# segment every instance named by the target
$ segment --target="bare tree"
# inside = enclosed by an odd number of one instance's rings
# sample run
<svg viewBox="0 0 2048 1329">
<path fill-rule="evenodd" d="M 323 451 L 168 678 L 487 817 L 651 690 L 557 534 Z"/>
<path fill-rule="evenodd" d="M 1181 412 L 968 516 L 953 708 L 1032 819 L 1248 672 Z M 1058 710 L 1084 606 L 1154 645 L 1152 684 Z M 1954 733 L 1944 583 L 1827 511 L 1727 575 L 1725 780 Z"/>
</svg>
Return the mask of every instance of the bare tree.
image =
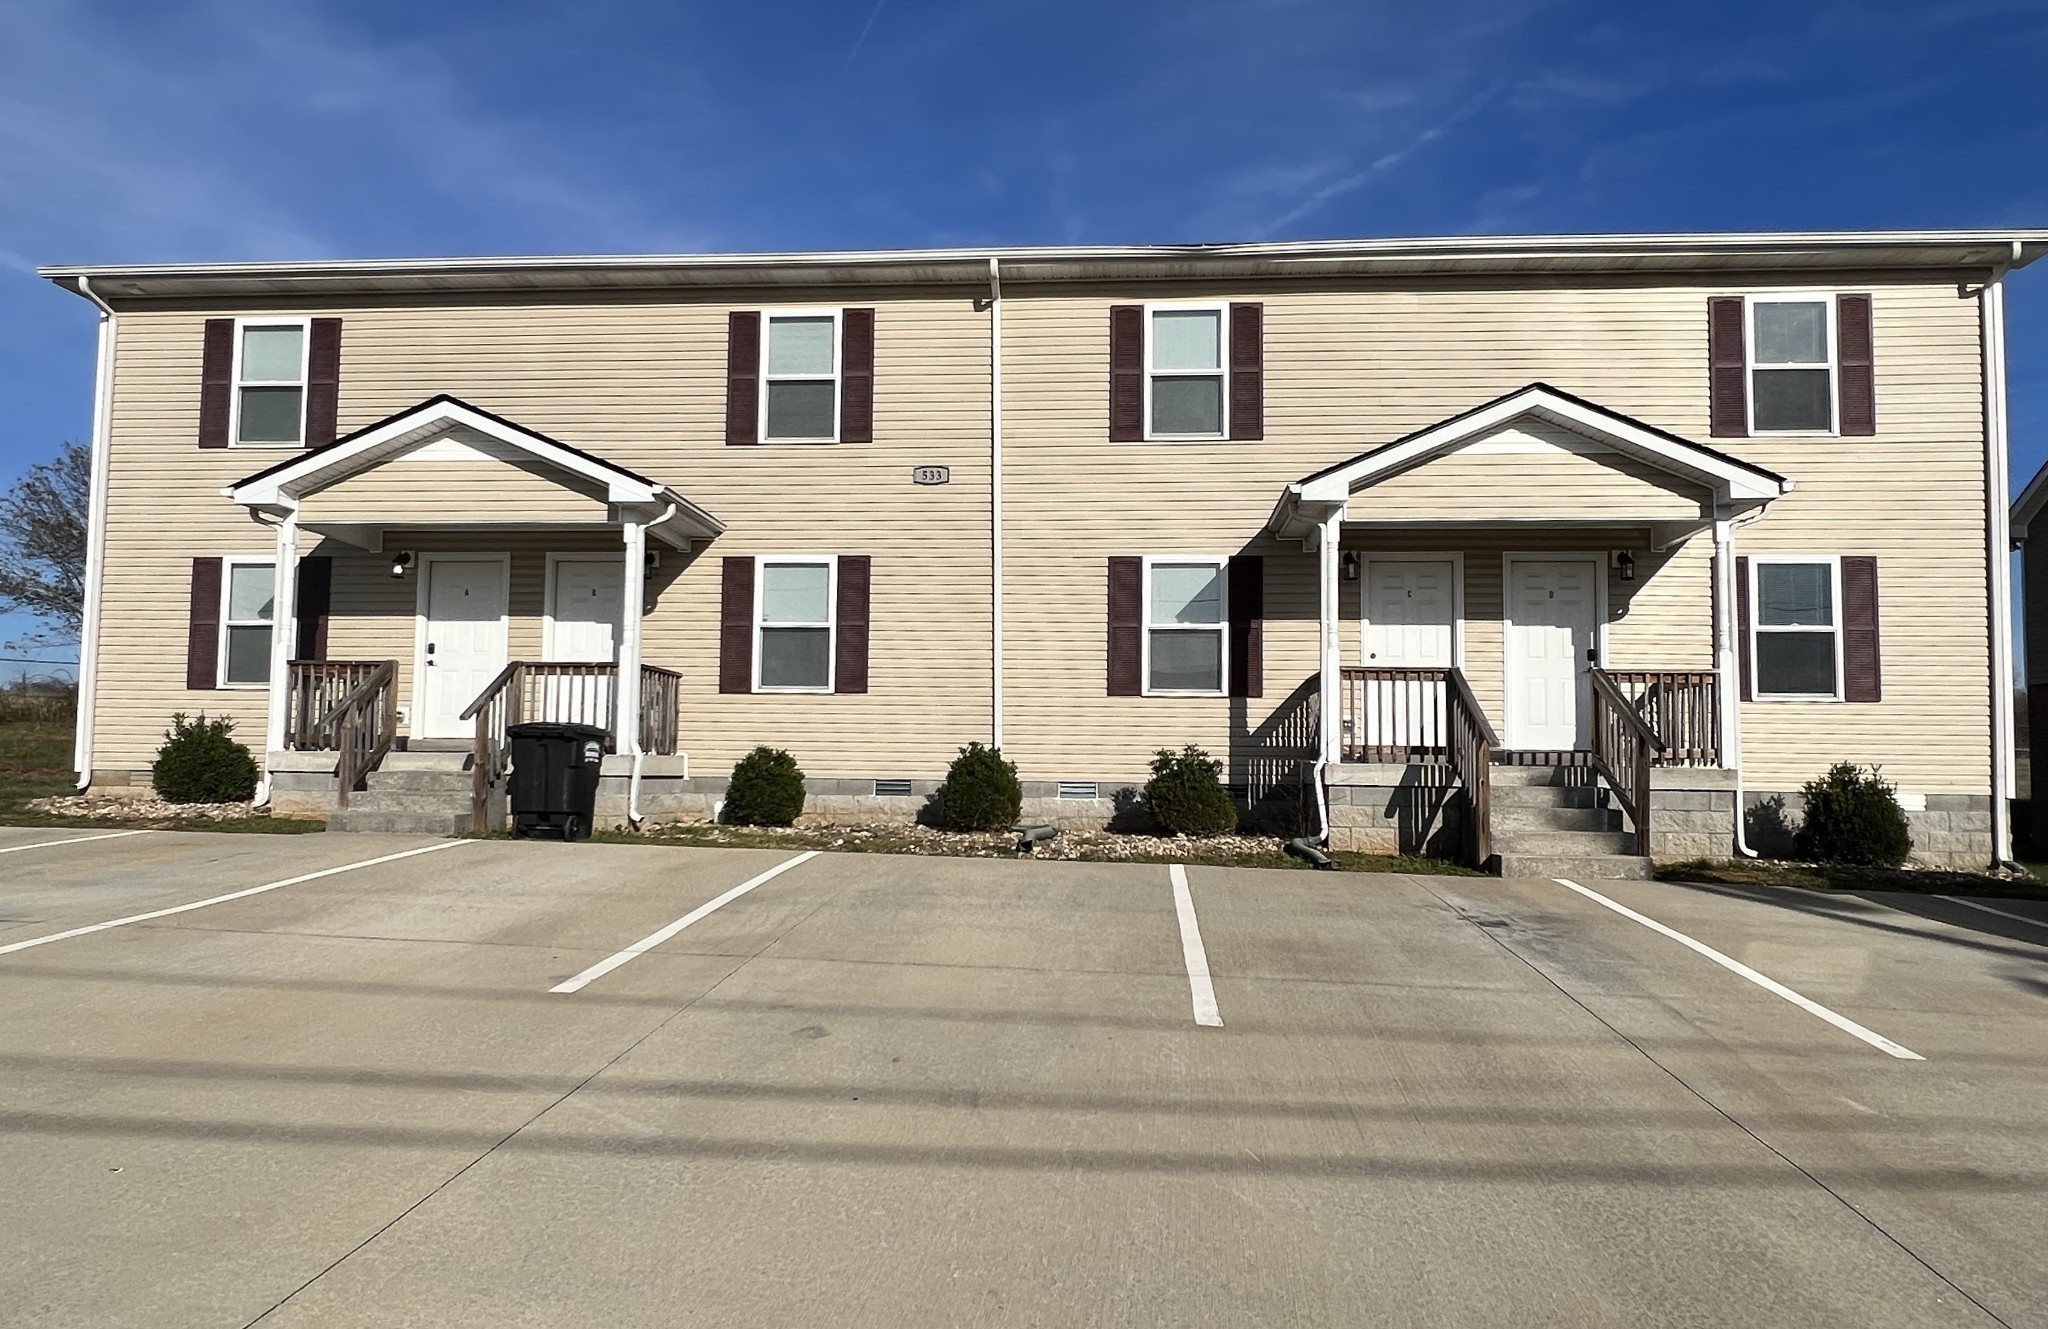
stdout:
<svg viewBox="0 0 2048 1329">
<path fill-rule="evenodd" d="M 48 624 L 50 629 L 32 644 L 48 647 L 75 643 L 82 625 L 92 455 L 87 445 L 66 441 L 54 458 L 31 467 L 0 500 L 0 611 L 28 613 Z"/>
</svg>

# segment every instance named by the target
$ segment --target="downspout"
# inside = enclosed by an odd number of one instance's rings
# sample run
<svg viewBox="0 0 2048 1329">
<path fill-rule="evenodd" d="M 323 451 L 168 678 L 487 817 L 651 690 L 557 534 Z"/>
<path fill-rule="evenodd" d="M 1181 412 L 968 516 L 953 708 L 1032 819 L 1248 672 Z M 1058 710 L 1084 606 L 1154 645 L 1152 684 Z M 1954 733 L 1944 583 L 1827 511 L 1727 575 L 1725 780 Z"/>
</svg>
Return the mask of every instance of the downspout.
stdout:
<svg viewBox="0 0 2048 1329">
<path fill-rule="evenodd" d="M 1004 682 L 1004 655 L 1003 398 L 1001 288 L 1000 260 L 991 256 L 989 263 L 991 326 L 991 410 L 990 435 L 991 477 L 991 647 L 992 653 L 991 746 L 1000 751 L 1003 744 Z"/>
<path fill-rule="evenodd" d="M 629 825 L 637 829 L 644 818 L 639 806 L 639 798 L 645 754 L 636 732 L 634 736 L 629 781 L 628 816 Z M 642 528 L 641 535 L 644 564 L 645 537 L 647 532 L 673 518 L 679 510 L 677 504 L 669 503 L 666 512 Z M 642 583 L 642 590 L 634 605 L 643 619 L 645 610 L 645 570 L 644 566 L 638 570 Z M 631 585 L 635 570 L 630 568 L 626 570 L 626 584 Z M 636 707 L 636 724 L 640 717 Z"/>
<path fill-rule="evenodd" d="M 78 789 L 85 790 L 91 784 L 94 749 L 94 720 L 111 432 L 111 397 L 118 328 L 117 313 L 91 289 L 89 278 L 82 275 L 77 278 L 77 290 L 100 310 L 92 429 L 87 548 L 83 593 L 74 749 L 74 763 Z"/>
<path fill-rule="evenodd" d="M 2022 258 L 2022 243 L 2013 240 L 2010 259 L 1995 266 L 1980 296 L 1984 351 L 1984 393 L 1987 502 L 1987 549 L 1992 667 L 1991 723 L 1992 727 L 1991 808 L 1993 867 L 2011 866 L 2010 794 L 2016 781 L 2013 706 L 2013 639 L 2012 634 L 2010 505 L 2003 280 L 2010 267 Z"/>
<path fill-rule="evenodd" d="M 1759 857 L 1746 840 L 1746 812 L 1741 755 L 1741 714 L 1742 698 L 1740 648 L 1734 613 L 1736 598 L 1733 541 L 1734 521 L 1725 518 L 1715 521 L 1715 616 L 1717 669 L 1723 707 L 1720 740 L 1724 765 L 1735 772 L 1733 796 L 1733 844 L 1739 856 L 1748 858 Z"/>
</svg>

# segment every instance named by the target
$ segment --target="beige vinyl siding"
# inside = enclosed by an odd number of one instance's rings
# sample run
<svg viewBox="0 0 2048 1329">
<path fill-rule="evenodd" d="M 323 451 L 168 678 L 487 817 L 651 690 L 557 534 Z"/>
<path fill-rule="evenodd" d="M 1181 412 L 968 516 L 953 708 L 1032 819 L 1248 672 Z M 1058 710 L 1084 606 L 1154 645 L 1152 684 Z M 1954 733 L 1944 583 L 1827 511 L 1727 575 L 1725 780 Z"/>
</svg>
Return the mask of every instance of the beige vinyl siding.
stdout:
<svg viewBox="0 0 2048 1329">
<path fill-rule="evenodd" d="M 1016 293 L 1005 304 L 1006 497 L 1008 747 L 1028 778 L 1141 778 L 1152 750 L 1189 741 L 1241 752 L 1273 706 L 1316 668 L 1315 556 L 1264 538 L 1263 526 L 1285 484 L 1539 380 L 1793 478 L 1798 488 L 1736 534 L 1738 552 L 1866 553 L 1880 557 L 1885 702 L 1874 705 L 1753 704 L 1743 707 L 1745 780 L 1753 788 L 1793 788 L 1837 758 L 1879 762 L 1908 791 L 1987 793 L 1990 761 L 1981 391 L 1977 305 L 1949 284 L 1904 284 L 1847 273 L 1828 288 L 1874 292 L 1878 436 L 1854 439 L 1710 439 L 1707 420 L 1706 300 L 1709 295 L 1815 287 L 1811 273 L 1777 282 L 1747 273 L 1697 279 L 1356 283 L 1345 289 L 1188 287 Z M 1268 557 L 1265 700 L 1114 698 L 1104 696 L 1104 562 L 1111 554 L 1264 552 Z M 1195 297 L 1264 301 L 1266 438 L 1260 443 L 1107 443 L 1107 318 L 1112 303 Z M 1617 667 L 1712 665 L 1710 534 L 1679 547 L 1660 571 L 1641 561 L 1627 616 L 1609 624 L 1609 660 Z M 1347 537 L 1388 548 L 1467 547 L 1467 614 L 1499 602 L 1499 561 L 1477 550 L 1532 546 L 1532 535 L 1474 537 L 1468 530 L 1425 542 L 1389 532 Z M 1414 518 L 1472 514 L 1466 495 L 1453 487 L 1416 499 Z M 1605 550 L 1644 540 L 1637 530 L 1557 534 L 1560 545 Z M 1470 632 L 1468 663 L 1498 676 L 1498 632 Z M 1535 492 L 1565 520 L 1574 491 L 1543 481 Z M 1356 627 L 1346 623 L 1346 660 L 1356 659 Z M 1355 584 L 1346 584 L 1346 615 L 1357 615 Z"/>
<path fill-rule="evenodd" d="M 444 392 L 673 487 L 727 523 L 727 534 L 687 555 L 666 548 L 651 585 L 643 658 L 683 673 L 683 744 L 698 774 L 719 775 L 756 742 L 788 747 L 809 772 L 823 776 L 939 775 L 961 744 L 989 736 L 989 315 L 966 293 L 861 290 L 858 300 L 799 289 L 732 293 L 689 303 L 634 297 L 455 305 L 415 300 L 372 306 L 291 304 L 289 312 L 343 319 L 339 422 L 344 434 Z M 274 536 L 218 490 L 291 454 L 277 449 L 200 450 L 196 445 L 203 319 L 286 307 L 123 311 L 114 386 L 105 608 L 95 765 L 105 770 L 147 766 L 173 710 L 232 713 L 251 747 L 262 747 L 264 691 L 187 692 L 183 667 L 191 557 L 198 554 L 270 555 Z M 866 554 L 873 558 L 871 692 L 860 696 L 721 696 L 717 691 L 719 566 L 722 556 L 762 553 Z M 727 311 L 841 303 L 876 308 L 875 443 L 832 446 L 724 446 Z M 401 659 L 408 706 L 417 573 L 395 584 L 385 559 L 312 546 L 305 552 L 338 553 L 329 655 Z M 432 547 L 514 551 L 513 653 L 538 658 L 540 589 L 546 549 L 586 548 L 587 536 L 538 531 L 443 533 Z M 921 464 L 951 467 L 951 484 L 914 486 L 910 471 Z M 426 538 L 389 534 L 386 548 L 431 547 Z M 371 486 L 415 483 L 410 471 Z M 352 609 L 351 594 L 380 611 Z"/>
<path fill-rule="evenodd" d="M 599 487 L 543 463 L 467 462 L 442 465 L 405 456 L 353 476 L 306 497 L 299 508 L 302 523 L 330 522 L 393 525 L 463 521 L 487 524 L 605 521 L 607 496 Z"/>
<path fill-rule="evenodd" d="M 1553 446 L 1540 451 L 1502 453 L 1463 448 L 1386 477 L 1353 494 L 1348 513 L 1354 521 L 1404 520 L 1454 509 L 1465 520 L 1523 522 L 1569 512 L 1589 521 L 1630 520 L 1698 520 L 1702 515 L 1706 491 L 1638 460 L 1614 452 L 1584 453 Z M 1565 431 L 1544 430 L 1553 437 Z"/>
</svg>

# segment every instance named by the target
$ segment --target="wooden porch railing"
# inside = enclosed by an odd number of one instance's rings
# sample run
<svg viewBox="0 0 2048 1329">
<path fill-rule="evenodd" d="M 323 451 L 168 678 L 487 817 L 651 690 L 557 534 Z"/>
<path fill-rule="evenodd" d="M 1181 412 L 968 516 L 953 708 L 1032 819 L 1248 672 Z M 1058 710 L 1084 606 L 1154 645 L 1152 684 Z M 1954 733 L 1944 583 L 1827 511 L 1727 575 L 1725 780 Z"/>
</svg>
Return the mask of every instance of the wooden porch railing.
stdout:
<svg viewBox="0 0 2048 1329">
<path fill-rule="evenodd" d="M 337 755 L 337 808 L 345 809 L 355 788 L 391 749 L 395 740 L 397 723 L 396 682 L 397 661 L 389 660 L 379 663 L 315 722 L 315 734 L 332 734 Z"/>
<path fill-rule="evenodd" d="M 1467 792 L 1466 851 L 1470 864 L 1483 868 L 1492 857 L 1490 773 L 1498 737 L 1459 668 L 1386 668 L 1346 666 L 1340 670 L 1342 733 L 1341 756 L 1347 761 L 1422 762 L 1449 766 Z"/>
<path fill-rule="evenodd" d="M 486 830 L 488 790 L 505 774 L 507 733 L 511 726 L 532 721 L 594 725 L 607 730 L 606 748 L 617 751 L 616 707 L 620 668 L 611 663 L 513 661 L 506 665 L 459 717 L 474 722 L 472 819 L 475 831 Z M 680 715 L 680 675 L 673 670 L 642 664 L 640 682 L 641 711 L 638 730 L 642 752 L 671 756 L 676 750 Z"/>
<path fill-rule="evenodd" d="M 353 660 L 349 661 L 292 661 L 288 666 L 285 748 L 300 751 L 322 751 L 334 749 L 337 737 L 332 728 L 322 728 L 321 721 L 333 711 L 338 703 L 372 674 L 387 667 L 395 671 L 396 661 Z"/>
<path fill-rule="evenodd" d="M 1664 747 L 1653 756 L 1653 763 L 1660 766 L 1717 766 L 1721 764 L 1719 694 L 1716 670 L 1635 670 L 1615 669 L 1602 671 L 1627 704 L 1662 741 Z"/>
<path fill-rule="evenodd" d="M 1665 743 L 1603 669 L 1596 667 L 1589 669 L 1592 700 L 1592 761 L 1595 771 L 1606 780 L 1634 829 L 1638 855 L 1650 854 L 1651 772 L 1657 754 L 1664 750 Z"/>
</svg>

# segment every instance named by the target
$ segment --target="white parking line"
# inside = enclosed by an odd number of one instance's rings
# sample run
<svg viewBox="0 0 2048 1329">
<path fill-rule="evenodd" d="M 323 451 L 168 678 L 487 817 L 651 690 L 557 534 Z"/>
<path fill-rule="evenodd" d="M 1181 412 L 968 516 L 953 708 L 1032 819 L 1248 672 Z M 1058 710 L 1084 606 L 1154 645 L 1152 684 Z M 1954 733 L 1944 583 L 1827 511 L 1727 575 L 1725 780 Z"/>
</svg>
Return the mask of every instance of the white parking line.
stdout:
<svg viewBox="0 0 2048 1329">
<path fill-rule="evenodd" d="M 139 835 L 149 833 L 149 828 L 143 828 L 77 837 L 53 841 L 46 841 L 16 845 L 0 848 L 0 854 L 4 854 L 44 848 Z"/>
<path fill-rule="evenodd" d="M 740 884 L 621 951 L 614 954 L 550 989 L 550 993 L 574 993 L 597 979 L 666 941 L 723 906 L 788 870 L 818 855 L 822 851 L 812 850 L 801 853 Z"/>
<path fill-rule="evenodd" d="M 1605 907 L 1676 941 L 1701 955 L 1895 1058 L 1920 1061 L 1923 1057 L 1814 1001 L 1715 949 L 1662 923 L 1568 879 L 1554 878 L 1556 882 Z"/>
<path fill-rule="evenodd" d="M 56 933 L 0 945 L 0 956 L 50 943 L 199 909 L 318 879 L 459 846 L 467 841 L 454 840 L 318 871 L 181 905 L 79 927 Z"/>
<path fill-rule="evenodd" d="M 1169 868 L 1186 969 L 1188 973 L 1194 1018 L 1197 1025 L 1215 1027 L 1223 1026 L 1184 867 L 1174 863 Z"/>
<path fill-rule="evenodd" d="M 2048 931 L 2048 921 L 2019 914 L 1953 896 L 1940 895 L 1935 898 L 1981 911 Z"/>
</svg>

